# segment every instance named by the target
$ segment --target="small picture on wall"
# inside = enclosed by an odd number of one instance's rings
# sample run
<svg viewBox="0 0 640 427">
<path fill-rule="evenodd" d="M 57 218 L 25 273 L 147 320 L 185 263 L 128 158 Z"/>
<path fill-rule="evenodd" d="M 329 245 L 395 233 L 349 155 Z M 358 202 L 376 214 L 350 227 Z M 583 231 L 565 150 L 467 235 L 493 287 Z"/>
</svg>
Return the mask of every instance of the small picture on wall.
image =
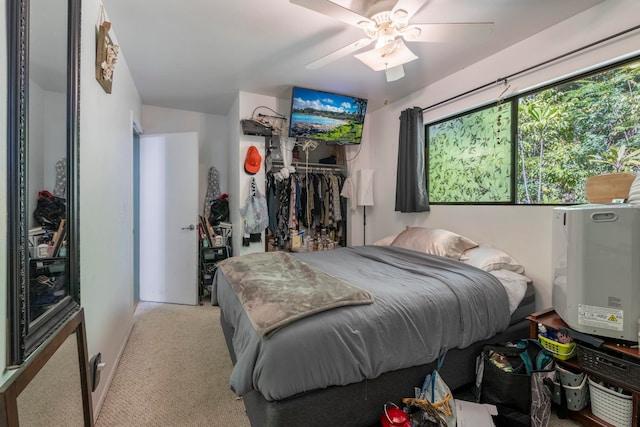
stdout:
<svg viewBox="0 0 640 427">
<path fill-rule="evenodd" d="M 99 25 L 96 44 L 96 78 L 107 94 L 110 94 L 112 90 L 113 76 L 119 50 L 119 45 L 114 45 L 108 33 L 111 25 L 107 20 L 103 24 Z"/>
</svg>

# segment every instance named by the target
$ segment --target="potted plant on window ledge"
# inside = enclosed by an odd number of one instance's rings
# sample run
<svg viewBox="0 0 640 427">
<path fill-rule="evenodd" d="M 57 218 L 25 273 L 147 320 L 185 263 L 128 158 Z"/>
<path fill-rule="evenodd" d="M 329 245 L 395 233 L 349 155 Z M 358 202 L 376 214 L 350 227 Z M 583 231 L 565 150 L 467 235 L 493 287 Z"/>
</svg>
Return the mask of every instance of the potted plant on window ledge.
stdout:
<svg viewBox="0 0 640 427">
<path fill-rule="evenodd" d="M 637 175 L 632 172 L 632 168 L 640 165 L 640 149 L 629 151 L 627 145 L 623 144 L 618 147 L 614 146 L 610 147 L 609 152 L 604 155 L 592 155 L 589 162 L 609 165 L 613 170 L 613 172 L 590 176 L 585 183 L 585 194 L 590 203 L 611 203 L 613 199 L 627 199 L 631 185 Z"/>
</svg>

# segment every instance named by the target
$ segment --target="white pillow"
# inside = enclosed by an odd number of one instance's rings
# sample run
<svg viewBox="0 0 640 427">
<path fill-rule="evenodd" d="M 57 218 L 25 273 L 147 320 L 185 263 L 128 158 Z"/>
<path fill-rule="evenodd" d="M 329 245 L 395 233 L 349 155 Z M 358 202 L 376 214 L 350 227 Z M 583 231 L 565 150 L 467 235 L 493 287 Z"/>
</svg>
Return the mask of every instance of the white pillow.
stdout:
<svg viewBox="0 0 640 427">
<path fill-rule="evenodd" d="M 452 258 L 459 260 L 465 250 L 478 246 L 477 243 L 465 237 L 444 229 L 434 229 L 422 227 L 409 227 L 403 231 L 395 238 L 391 244 L 394 247 L 399 247 L 429 254 Z"/>
<path fill-rule="evenodd" d="M 373 245 L 380 246 L 390 246 L 393 241 L 398 235 L 400 233 L 392 235 L 383 238 L 373 243 Z"/>
<path fill-rule="evenodd" d="M 524 268 L 518 261 L 508 254 L 501 250 L 490 246 L 486 244 L 480 244 L 479 246 L 466 250 L 460 260 L 465 263 L 476 267 L 485 271 L 501 270 L 507 270 L 522 274 L 524 272 Z"/>
<path fill-rule="evenodd" d="M 632 184 L 630 188 L 629 194 L 627 202 L 631 204 L 640 204 L 640 175 L 637 175 Z"/>
<path fill-rule="evenodd" d="M 514 312 L 524 297 L 526 292 L 527 284 L 530 280 L 525 276 L 515 273 L 515 272 L 502 269 L 492 271 L 489 273 L 498 278 L 503 285 L 507 293 L 509 302 L 510 314 Z"/>
</svg>

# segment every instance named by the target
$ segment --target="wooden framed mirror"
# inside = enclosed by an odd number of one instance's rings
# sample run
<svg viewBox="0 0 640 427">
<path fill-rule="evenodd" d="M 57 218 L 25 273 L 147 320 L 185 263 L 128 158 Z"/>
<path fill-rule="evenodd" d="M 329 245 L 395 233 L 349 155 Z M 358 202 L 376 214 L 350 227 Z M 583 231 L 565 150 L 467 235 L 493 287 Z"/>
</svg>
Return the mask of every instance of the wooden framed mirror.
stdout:
<svg viewBox="0 0 640 427">
<path fill-rule="evenodd" d="M 69 318 L 80 309 L 79 275 L 78 194 L 79 79 L 80 17 L 81 0 L 15 0 L 7 2 L 8 44 L 8 125 L 7 181 L 8 245 L 9 333 L 9 364 L 16 368 Z M 57 202 L 57 210 L 45 202 Z"/>
<path fill-rule="evenodd" d="M 27 360 L 0 389 L 0 426 L 41 425 L 93 426 L 93 413 L 90 384 L 84 315 L 82 308 L 63 323 L 60 328 L 35 350 Z"/>
</svg>

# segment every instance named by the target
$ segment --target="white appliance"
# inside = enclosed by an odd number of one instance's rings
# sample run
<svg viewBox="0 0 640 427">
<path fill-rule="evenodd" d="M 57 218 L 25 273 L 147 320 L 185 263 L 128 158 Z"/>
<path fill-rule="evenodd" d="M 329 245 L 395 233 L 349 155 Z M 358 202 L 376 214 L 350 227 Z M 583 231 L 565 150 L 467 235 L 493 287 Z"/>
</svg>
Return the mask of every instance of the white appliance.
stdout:
<svg viewBox="0 0 640 427">
<path fill-rule="evenodd" d="M 591 204 L 553 208 L 552 242 L 553 281 L 552 302 L 555 310 L 571 329 L 588 334 L 629 341 L 637 341 L 639 332 L 638 327 L 640 316 L 640 206 L 623 204 Z"/>
</svg>

